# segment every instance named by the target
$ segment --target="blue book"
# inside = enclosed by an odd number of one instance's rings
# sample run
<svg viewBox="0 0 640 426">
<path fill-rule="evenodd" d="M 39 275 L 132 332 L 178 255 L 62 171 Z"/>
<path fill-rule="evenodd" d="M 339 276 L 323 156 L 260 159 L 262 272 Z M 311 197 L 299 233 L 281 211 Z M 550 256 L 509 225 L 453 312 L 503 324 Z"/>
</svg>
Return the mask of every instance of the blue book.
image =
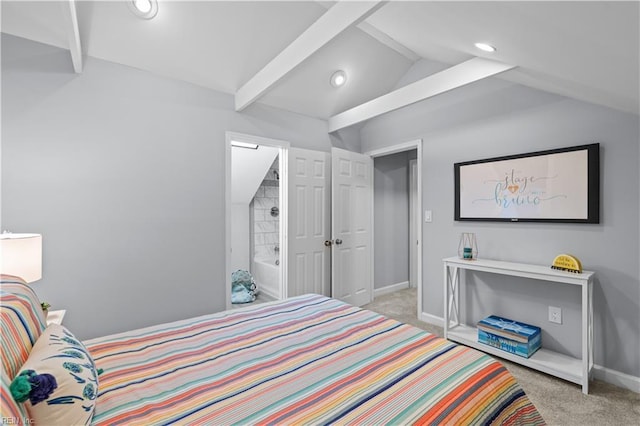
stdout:
<svg viewBox="0 0 640 426">
<path fill-rule="evenodd" d="M 478 341 L 482 343 L 499 349 L 525 358 L 528 358 L 540 348 L 541 344 L 540 333 L 530 341 L 526 343 L 523 343 L 486 332 L 478 328 Z"/>
<path fill-rule="evenodd" d="M 478 329 L 482 330 L 486 332 L 520 342 L 525 343 L 529 342 L 541 334 L 541 327 L 535 326 L 520 322 L 497 316 L 492 315 L 479 321 L 477 325 Z"/>
</svg>

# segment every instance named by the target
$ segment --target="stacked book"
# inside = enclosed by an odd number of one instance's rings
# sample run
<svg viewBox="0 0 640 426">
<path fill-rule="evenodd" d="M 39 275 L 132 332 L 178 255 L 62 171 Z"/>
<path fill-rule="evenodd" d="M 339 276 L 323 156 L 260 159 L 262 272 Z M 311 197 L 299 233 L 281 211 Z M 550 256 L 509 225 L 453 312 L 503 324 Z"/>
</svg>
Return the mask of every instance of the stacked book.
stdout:
<svg viewBox="0 0 640 426">
<path fill-rule="evenodd" d="M 528 358 L 541 346 L 541 329 L 538 327 L 493 315 L 480 320 L 477 325 L 479 342 L 523 357 Z"/>
</svg>

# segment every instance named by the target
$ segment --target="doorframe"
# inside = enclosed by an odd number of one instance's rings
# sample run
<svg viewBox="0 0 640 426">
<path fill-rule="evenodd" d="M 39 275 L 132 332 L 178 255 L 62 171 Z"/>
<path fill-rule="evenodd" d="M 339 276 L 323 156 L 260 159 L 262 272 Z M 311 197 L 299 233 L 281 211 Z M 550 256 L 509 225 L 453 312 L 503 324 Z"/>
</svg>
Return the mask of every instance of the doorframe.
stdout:
<svg viewBox="0 0 640 426">
<path fill-rule="evenodd" d="M 363 153 L 373 158 L 380 157 L 416 149 L 417 151 L 417 168 L 418 180 L 417 184 L 418 198 L 416 209 L 418 219 L 417 240 L 418 238 L 417 261 L 417 317 L 420 321 L 422 317 L 422 303 L 423 275 L 422 271 L 423 267 L 423 249 L 422 236 L 423 232 L 422 209 L 422 147 L 423 141 L 421 138 L 369 151 Z M 371 289 L 373 293 L 374 273 L 374 266 L 372 261 L 371 270 Z M 374 253 L 376 243 L 372 242 L 372 253 Z M 373 220 L 374 209 L 372 209 L 372 224 Z M 372 191 L 375 189 L 372 184 Z M 373 235 L 373 240 L 375 240 L 375 235 Z M 372 234 L 376 233 L 373 230 Z"/>
<path fill-rule="evenodd" d="M 418 256 L 418 242 L 419 235 L 418 230 L 420 226 L 421 217 L 417 207 L 419 203 L 418 182 L 419 178 L 418 173 L 418 158 L 409 160 L 408 164 L 409 174 L 409 180 L 408 184 L 409 190 L 409 239 L 411 247 L 409 253 L 409 264 L 410 268 L 409 277 L 409 287 L 418 287 L 418 276 L 417 272 Z M 414 240 L 417 244 L 412 244 Z"/>
<path fill-rule="evenodd" d="M 232 225 L 231 178 L 231 140 L 279 148 L 279 170 L 280 180 L 279 189 L 280 211 L 279 231 L 280 263 L 280 293 L 281 299 L 285 299 L 287 295 L 288 281 L 287 264 L 288 256 L 288 152 L 291 144 L 286 141 L 229 131 L 225 131 L 225 257 L 225 305 L 227 310 L 231 308 L 231 276 L 232 272 L 231 261 L 231 229 Z"/>
</svg>

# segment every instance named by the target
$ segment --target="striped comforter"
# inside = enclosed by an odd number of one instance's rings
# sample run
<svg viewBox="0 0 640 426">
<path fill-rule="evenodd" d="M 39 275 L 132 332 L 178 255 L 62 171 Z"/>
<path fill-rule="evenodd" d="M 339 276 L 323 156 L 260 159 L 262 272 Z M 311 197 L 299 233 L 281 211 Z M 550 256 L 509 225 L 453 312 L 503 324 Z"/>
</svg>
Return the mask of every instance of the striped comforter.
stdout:
<svg viewBox="0 0 640 426">
<path fill-rule="evenodd" d="M 93 423 L 98 424 L 258 424 L 409 424 L 542 424 L 543 420 L 515 380 L 501 364 L 475 350 L 456 345 L 418 329 L 323 296 L 307 295 L 283 301 L 233 310 L 86 341 L 98 367 L 103 369 Z"/>
</svg>

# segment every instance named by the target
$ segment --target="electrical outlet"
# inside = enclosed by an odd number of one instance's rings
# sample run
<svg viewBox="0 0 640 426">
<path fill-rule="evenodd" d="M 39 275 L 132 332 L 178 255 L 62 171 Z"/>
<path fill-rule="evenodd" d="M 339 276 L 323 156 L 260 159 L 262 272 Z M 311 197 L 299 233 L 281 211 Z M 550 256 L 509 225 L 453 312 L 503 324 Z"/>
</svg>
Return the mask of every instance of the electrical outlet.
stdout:
<svg viewBox="0 0 640 426">
<path fill-rule="evenodd" d="M 557 307 L 549 306 L 548 316 L 548 320 L 553 323 L 562 324 L 562 312 L 561 308 Z"/>
</svg>

